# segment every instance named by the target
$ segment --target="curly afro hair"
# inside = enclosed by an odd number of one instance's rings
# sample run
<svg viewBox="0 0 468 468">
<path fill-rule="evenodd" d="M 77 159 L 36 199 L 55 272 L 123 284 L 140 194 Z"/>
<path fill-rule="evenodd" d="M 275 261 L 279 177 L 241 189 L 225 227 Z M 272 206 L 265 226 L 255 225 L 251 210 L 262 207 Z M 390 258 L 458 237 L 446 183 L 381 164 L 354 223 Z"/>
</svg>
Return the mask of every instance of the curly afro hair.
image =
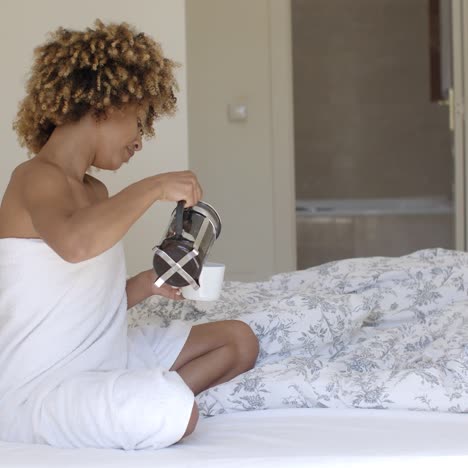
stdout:
<svg viewBox="0 0 468 468">
<path fill-rule="evenodd" d="M 94 23 L 95 29 L 88 28 L 84 31 L 76 31 L 60 28 L 51 33 L 46 43 L 34 49 L 34 61 L 26 87 L 27 95 L 19 104 L 19 109 L 12 128 L 17 132 L 19 144 L 27 149 L 29 155 L 38 153 L 57 126 L 77 121 L 90 111 L 98 120 L 106 117 L 106 108 L 121 108 L 136 103 L 140 117 L 140 133 L 148 138 L 154 136 L 153 121 L 163 115 L 172 115 L 176 109 L 176 98 L 174 94 L 178 89 L 174 74 L 176 63 L 164 57 L 160 45 L 144 33 L 138 32 L 128 23 L 110 23 L 106 25 L 98 18 Z"/>
</svg>

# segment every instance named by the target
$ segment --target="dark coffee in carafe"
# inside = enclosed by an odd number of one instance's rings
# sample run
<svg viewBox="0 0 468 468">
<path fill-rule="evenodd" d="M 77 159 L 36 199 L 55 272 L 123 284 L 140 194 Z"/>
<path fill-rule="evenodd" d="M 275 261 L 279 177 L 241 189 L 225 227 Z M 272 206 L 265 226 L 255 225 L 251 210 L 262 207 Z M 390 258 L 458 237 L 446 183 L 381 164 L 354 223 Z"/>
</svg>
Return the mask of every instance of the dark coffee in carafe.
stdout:
<svg viewBox="0 0 468 468">
<path fill-rule="evenodd" d="M 199 278 L 203 265 L 214 242 L 218 238 L 221 231 L 221 220 L 215 209 L 207 203 L 201 201 L 192 207 L 184 208 L 184 202 L 180 201 L 172 214 L 168 229 L 164 238 L 160 245 L 156 247 L 153 259 L 153 266 L 158 278 L 155 284 L 159 287 L 165 283 L 177 287 L 182 287 L 190 285 L 196 289 L 199 287 Z"/>
</svg>

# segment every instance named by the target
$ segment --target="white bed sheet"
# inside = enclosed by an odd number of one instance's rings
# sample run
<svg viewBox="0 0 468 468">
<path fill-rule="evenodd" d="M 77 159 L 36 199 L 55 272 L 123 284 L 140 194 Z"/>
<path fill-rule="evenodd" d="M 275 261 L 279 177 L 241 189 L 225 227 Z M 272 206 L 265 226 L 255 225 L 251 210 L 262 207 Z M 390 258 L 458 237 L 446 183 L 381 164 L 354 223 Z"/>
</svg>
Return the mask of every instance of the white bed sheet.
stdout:
<svg viewBox="0 0 468 468">
<path fill-rule="evenodd" d="M 233 413 L 200 420 L 195 433 L 177 445 L 158 451 L 142 451 L 130 452 L 102 449 L 59 449 L 41 445 L 25 445 L 0 442 L 0 467 L 59 467 L 100 468 L 106 466 L 131 468 L 160 467 L 216 467 L 220 468 L 231 467 L 344 467 L 348 468 L 369 467 L 414 467 L 416 462 L 425 467 L 468 468 L 468 414 L 456 414 L 386 410 L 294 408 Z"/>
</svg>

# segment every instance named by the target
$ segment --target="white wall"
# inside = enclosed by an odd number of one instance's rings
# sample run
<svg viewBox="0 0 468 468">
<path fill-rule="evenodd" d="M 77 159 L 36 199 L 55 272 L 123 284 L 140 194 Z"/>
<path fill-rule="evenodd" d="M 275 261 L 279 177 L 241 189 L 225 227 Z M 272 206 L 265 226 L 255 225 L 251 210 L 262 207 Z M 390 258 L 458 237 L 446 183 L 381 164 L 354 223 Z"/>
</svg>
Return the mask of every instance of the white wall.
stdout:
<svg viewBox="0 0 468 468">
<path fill-rule="evenodd" d="M 187 5 L 187 53 L 190 166 L 199 176 L 205 191 L 205 199 L 219 210 L 223 223 L 223 231 L 213 249 L 212 260 L 226 263 L 226 278 L 249 280 L 267 278 L 273 271 L 273 235 L 271 221 L 273 216 L 270 118 L 271 112 L 269 70 L 268 0 L 188 0 Z M 231 103 L 245 103 L 248 107 L 248 117 L 246 122 L 230 122 L 227 116 L 227 106 Z"/>
<path fill-rule="evenodd" d="M 105 21 L 126 21 L 155 38 L 161 44 L 166 55 L 182 64 L 177 73 L 180 90 L 178 97 L 179 111 L 175 117 L 163 120 L 156 124 L 156 139 L 144 142 L 144 150 L 128 164 L 115 173 L 98 172 L 93 174 L 106 183 L 112 195 L 131 183 L 151 174 L 186 169 L 188 165 L 185 59 L 185 0 L 179 0 L 81 0 L 77 1 L 51 0 L 1 0 L 0 5 L 0 38 L 1 74 L 0 101 L 2 105 L 0 116 L 0 140 L 2 144 L 0 163 L 0 196 L 2 196 L 14 167 L 27 158 L 26 153 L 18 144 L 11 125 L 17 110 L 18 103 L 24 95 L 24 86 L 32 60 L 33 48 L 45 41 L 47 32 L 61 26 L 76 29 L 92 26 L 95 17 Z M 156 203 L 131 229 L 125 239 L 128 273 L 134 274 L 141 270 L 152 267 L 152 248 L 160 239 L 167 225 L 170 213 L 175 205 L 170 203 Z"/>
<path fill-rule="evenodd" d="M 199 177 L 205 192 L 204 199 L 215 206 L 221 215 L 223 226 L 221 234 L 209 258 L 226 264 L 226 278 L 245 281 L 266 279 L 273 273 L 295 269 L 295 213 L 294 209 L 292 95 L 291 82 L 289 0 L 187 0 L 187 66 L 188 88 L 189 164 Z M 237 123 L 228 119 L 228 104 L 244 103 L 248 108 L 248 119 Z"/>
</svg>

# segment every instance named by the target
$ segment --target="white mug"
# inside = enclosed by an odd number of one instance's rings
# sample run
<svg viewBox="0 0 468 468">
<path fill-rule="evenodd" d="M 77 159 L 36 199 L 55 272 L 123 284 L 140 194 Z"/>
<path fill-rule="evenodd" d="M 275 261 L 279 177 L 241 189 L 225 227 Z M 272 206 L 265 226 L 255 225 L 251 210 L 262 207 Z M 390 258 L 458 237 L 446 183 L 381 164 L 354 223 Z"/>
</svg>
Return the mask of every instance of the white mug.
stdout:
<svg viewBox="0 0 468 468">
<path fill-rule="evenodd" d="M 207 262 L 203 265 L 199 280 L 200 286 L 198 290 L 196 290 L 191 286 L 186 286 L 181 288 L 182 295 L 186 299 L 201 301 L 213 301 L 218 299 L 221 293 L 225 269 L 225 264 Z"/>
</svg>

